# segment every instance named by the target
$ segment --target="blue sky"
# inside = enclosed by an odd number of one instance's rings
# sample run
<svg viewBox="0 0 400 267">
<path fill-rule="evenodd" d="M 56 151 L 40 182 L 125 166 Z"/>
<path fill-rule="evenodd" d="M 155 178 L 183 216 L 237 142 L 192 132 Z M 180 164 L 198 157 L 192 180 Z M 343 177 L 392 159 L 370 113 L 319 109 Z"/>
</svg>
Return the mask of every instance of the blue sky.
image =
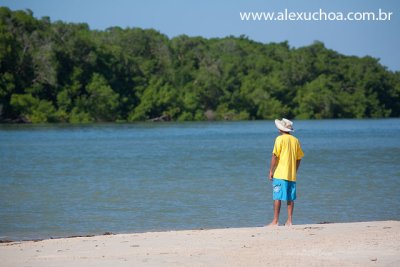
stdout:
<svg viewBox="0 0 400 267">
<path fill-rule="evenodd" d="M 390 0 L 282 0 L 186 0 L 115 0 L 111 1 L 89 0 L 0 0 L 0 5 L 9 7 L 13 10 L 22 9 L 31 9 L 36 17 L 49 16 L 52 21 L 59 20 L 67 22 L 87 22 L 92 29 L 102 30 L 112 26 L 149 28 L 153 28 L 171 37 L 183 34 L 191 36 L 202 36 L 207 38 L 245 35 L 253 40 L 265 43 L 288 41 L 291 46 L 298 47 L 312 44 L 316 40 L 321 41 L 329 48 L 346 55 L 369 56 L 380 58 L 380 62 L 392 71 L 400 71 L 400 1 Z M 390 21 L 242 21 L 238 12 L 282 12 L 286 9 L 290 12 L 318 12 L 320 8 L 325 12 L 378 12 L 379 8 L 384 11 L 393 13 Z"/>
</svg>

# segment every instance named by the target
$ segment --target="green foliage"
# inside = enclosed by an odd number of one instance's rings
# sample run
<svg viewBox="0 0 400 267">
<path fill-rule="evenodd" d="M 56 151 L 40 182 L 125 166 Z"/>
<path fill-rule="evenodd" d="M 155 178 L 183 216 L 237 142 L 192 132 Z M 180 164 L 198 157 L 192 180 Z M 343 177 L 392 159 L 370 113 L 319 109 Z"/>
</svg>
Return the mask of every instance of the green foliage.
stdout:
<svg viewBox="0 0 400 267">
<path fill-rule="evenodd" d="M 149 29 L 112 27 L 102 31 L 90 30 L 87 24 L 76 24 L 52 21 L 47 17 L 36 19 L 30 10 L 16 12 L 1 6 L 0 11 L 0 121 L 21 121 L 37 123 L 50 122 L 84 123 L 110 121 L 174 120 L 182 121 L 201 120 L 238 120 L 271 119 L 283 117 L 294 117 L 302 119 L 400 117 L 400 73 L 388 71 L 377 59 L 369 57 L 360 58 L 342 55 L 326 48 L 322 42 L 316 42 L 306 47 L 291 48 L 287 42 L 264 44 L 253 41 L 244 36 L 207 39 L 182 35 L 171 39 L 155 30 Z"/>
<path fill-rule="evenodd" d="M 299 118 L 314 118 L 318 119 L 325 118 L 333 118 L 335 113 L 336 113 L 338 102 L 336 95 L 337 90 L 338 91 L 337 84 L 333 83 L 326 75 L 322 74 L 314 80 L 306 84 L 300 88 L 298 92 L 295 100 L 297 103 L 298 108 L 296 113 Z"/>
<path fill-rule="evenodd" d="M 93 122 L 93 118 L 91 118 L 90 114 L 84 111 L 83 111 L 77 107 L 74 107 L 71 112 L 69 117 L 69 121 L 72 123 L 88 123 Z"/>
<path fill-rule="evenodd" d="M 118 94 L 114 92 L 107 82 L 104 77 L 96 73 L 94 73 L 89 83 L 86 87 L 86 90 L 88 94 L 87 102 L 86 104 L 88 113 L 90 114 L 91 118 L 93 118 L 97 121 L 114 121 L 116 118 L 115 114 L 117 113 L 118 105 Z"/>
<path fill-rule="evenodd" d="M 55 114 L 55 109 L 50 101 L 40 100 L 36 98 L 29 94 L 12 94 L 10 102 L 11 106 L 28 121 L 34 123 L 39 123 L 54 122 L 56 121 Z"/>
</svg>

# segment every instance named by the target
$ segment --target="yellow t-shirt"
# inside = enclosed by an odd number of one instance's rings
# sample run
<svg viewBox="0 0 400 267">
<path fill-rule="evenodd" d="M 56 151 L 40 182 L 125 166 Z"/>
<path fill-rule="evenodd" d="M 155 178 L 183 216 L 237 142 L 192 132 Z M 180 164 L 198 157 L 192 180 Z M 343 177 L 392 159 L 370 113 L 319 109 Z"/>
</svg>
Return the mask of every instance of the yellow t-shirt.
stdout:
<svg viewBox="0 0 400 267">
<path fill-rule="evenodd" d="M 302 158 L 304 154 L 301 148 L 299 140 L 295 137 L 289 134 L 282 134 L 276 138 L 273 150 L 273 154 L 278 158 L 278 163 L 274 173 L 274 178 L 286 180 L 291 181 L 296 181 L 296 161 Z"/>
</svg>

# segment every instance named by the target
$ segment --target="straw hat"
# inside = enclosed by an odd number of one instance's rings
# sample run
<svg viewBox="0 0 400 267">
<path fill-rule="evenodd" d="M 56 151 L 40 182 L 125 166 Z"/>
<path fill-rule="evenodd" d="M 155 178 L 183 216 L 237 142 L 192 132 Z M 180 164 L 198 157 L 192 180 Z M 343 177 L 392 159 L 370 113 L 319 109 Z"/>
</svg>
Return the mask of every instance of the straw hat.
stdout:
<svg viewBox="0 0 400 267">
<path fill-rule="evenodd" d="M 275 122 L 276 127 L 280 130 L 284 132 L 290 132 L 294 131 L 293 126 L 293 122 L 284 118 L 281 119 L 283 120 L 280 120 L 276 119 Z"/>
</svg>

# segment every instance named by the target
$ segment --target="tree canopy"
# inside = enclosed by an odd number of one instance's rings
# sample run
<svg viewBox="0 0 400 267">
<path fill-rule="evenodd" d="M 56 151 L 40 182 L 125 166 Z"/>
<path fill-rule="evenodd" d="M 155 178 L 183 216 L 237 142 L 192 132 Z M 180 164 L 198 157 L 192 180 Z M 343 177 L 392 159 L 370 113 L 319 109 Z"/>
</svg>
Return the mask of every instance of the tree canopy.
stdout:
<svg viewBox="0 0 400 267">
<path fill-rule="evenodd" d="M 140 121 L 158 118 L 181 121 L 214 119 L 225 120 L 271 119 L 283 117 L 305 119 L 340 118 L 367 118 L 400 117 L 400 72 L 392 72 L 380 64 L 378 59 L 369 56 L 363 57 L 347 56 L 326 48 L 323 43 L 317 41 L 308 46 L 297 48 L 290 47 L 288 42 L 265 44 L 251 40 L 245 36 L 208 39 L 183 35 L 171 38 L 153 29 L 111 27 L 103 31 L 91 30 L 87 24 L 66 23 L 61 21 L 51 22 L 49 17 L 35 18 L 30 10 L 22 11 L 12 11 L 8 8 L 0 7 L 0 122 L 67 122 Z"/>
</svg>

